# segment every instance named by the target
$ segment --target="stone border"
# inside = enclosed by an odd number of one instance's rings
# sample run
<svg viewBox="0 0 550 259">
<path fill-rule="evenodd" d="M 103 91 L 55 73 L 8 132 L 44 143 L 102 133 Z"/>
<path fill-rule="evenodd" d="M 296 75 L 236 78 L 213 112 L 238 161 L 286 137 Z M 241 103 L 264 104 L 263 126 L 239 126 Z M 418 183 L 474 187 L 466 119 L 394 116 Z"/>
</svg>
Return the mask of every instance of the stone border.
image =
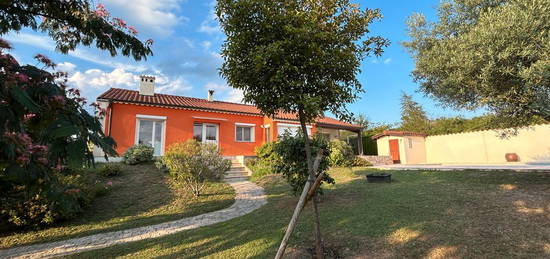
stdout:
<svg viewBox="0 0 550 259">
<path fill-rule="evenodd" d="M 228 208 L 204 214 L 173 221 L 147 226 L 124 230 L 98 234 L 72 239 L 48 243 L 17 247 L 0 251 L 0 258 L 48 258 L 61 256 L 78 253 L 141 240 L 160 237 L 191 229 L 202 227 L 225 221 L 245 215 L 259 208 L 267 203 L 266 197 L 263 188 L 243 178 L 233 178 L 224 180 L 234 188 L 236 192 L 235 203 Z"/>
</svg>

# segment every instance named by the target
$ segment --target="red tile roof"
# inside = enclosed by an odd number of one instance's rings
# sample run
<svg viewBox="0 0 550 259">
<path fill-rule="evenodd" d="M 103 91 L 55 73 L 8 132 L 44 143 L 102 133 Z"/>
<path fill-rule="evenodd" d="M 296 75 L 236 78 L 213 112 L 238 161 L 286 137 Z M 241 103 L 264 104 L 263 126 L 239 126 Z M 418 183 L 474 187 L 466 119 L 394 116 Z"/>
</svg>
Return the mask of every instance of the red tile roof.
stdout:
<svg viewBox="0 0 550 259">
<path fill-rule="evenodd" d="M 117 102 L 130 103 L 188 109 L 195 109 L 212 111 L 217 112 L 226 112 L 243 114 L 255 116 L 263 116 L 260 110 L 252 105 L 219 101 L 210 101 L 203 99 L 181 96 L 161 94 L 156 93 L 152 96 L 140 95 L 139 91 L 115 88 L 111 88 L 99 96 L 97 100 L 105 100 Z M 357 130 L 361 129 L 361 126 L 345 122 L 340 121 L 336 119 L 328 117 L 324 117 L 317 120 L 317 125 L 325 127 L 332 127 L 344 129 Z M 294 114 L 288 113 L 280 113 L 275 116 L 275 119 L 289 120 L 296 121 L 298 117 Z"/>
<path fill-rule="evenodd" d="M 375 140 L 382 137 L 387 136 L 418 136 L 425 137 L 428 135 L 426 134 L 417 132 L 405 131 L 390 130 L 386 130 L 381 133 L 375 135 L 371 137 L 371 138 Z"/>
</svg>

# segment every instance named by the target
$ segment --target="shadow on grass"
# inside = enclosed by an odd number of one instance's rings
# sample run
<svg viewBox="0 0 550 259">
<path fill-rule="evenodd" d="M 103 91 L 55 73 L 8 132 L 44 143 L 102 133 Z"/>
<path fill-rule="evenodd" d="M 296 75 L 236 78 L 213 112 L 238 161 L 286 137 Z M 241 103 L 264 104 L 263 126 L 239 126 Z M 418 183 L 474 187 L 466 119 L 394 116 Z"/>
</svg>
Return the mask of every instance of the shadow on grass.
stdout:
<svg viewBox="0 0 550 259">
<path fill-rule="evenodd" d="M 473 172 L 392 171 L 392 177 L 399 181 L 390 184 L 378 183 L 368 183 L 364 177 L 367 171 L 361 170 L 350 176 L 348 172 L 334 176 L 341 180 L 336 186 L 327 189 L 320 205 L 322 230 L 326 246 L 338 249 L 338 257 L 384 258 L 406 257 L 410 258 L 481 257 L 497 258 L 508 257 L 518 257 L 535 258 L 548 256 L 547 239 L 550 228 L 548 218 L 549 192 L 545 192 L 550 186 L 549 174 L 539 173 Z M 273 257 L 296 202 L 297 198 L 290 194 L 288 186 L 281 185 L 279 180 L 274 178 L 264 182 L 269 196 L 267 205 L 247 215 L 225 222 L 160 238 L 145 240 L 88 252 L 72 256 L 80 258 L 108 258 L 122 256 L 161 258 L 188 258 L 211 257 L 242 258 L 266 258 Z M 302 258 L 312 246 L 312 210 L 307 206 L 291 239 L 289 251 L 306 251 L 295 258 Z M 504 186 L 514 185 L 516 189 Z"/>
</svg>

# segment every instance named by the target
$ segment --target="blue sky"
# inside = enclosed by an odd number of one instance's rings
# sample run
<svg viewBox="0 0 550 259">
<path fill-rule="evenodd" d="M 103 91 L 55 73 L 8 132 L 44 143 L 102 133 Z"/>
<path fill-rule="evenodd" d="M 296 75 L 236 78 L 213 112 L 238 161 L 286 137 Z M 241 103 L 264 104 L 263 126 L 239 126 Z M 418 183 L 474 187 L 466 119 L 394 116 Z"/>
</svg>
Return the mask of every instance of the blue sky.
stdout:
<svg viewBox="0 0 550 259">
<path fill-rule="evenodd" d="M 208 89 L 216 90 L 215 97 L 220 100 L 239 102 L 242 94 L 231 87 L 217 74 L 222 62 L 219 51 L 225 37 L 220 30 L 213 13 L 215 1 L 186 0 L 96 0 L 95 3 L 103 3 L 113 16 L 122 18 L 139 31 L 138 37 L 144 40 L 150 38 L 154 39 L 153 51 L 154 55 L 145 61 L 137 62 L 130 58 L 121 56 L 111 57 L 108 53 L 94 48 L 80 47 L 75 51 L 65 55 L 55 52 L 53 42 L 44 34 L 27 29 L 4 36 L 15 48 L 11 53 L 22 63 L 36 64 L 32 57 L 38 53 L 45 54 L 59 64 L 58 69 L 69 72 L 69 84 L 80 89 L 85 97 L 92 100 L 111 87 L 137 89 L 139 75 L 144 74 L 157 76 L 157 85 L 156 92 L 205 98 Z M 372 121 L 394 123 L 400 121 L 400 111 L 399 98 L 402 91 L 413 95 L 415 99 L 421 103 L 431 117 L 459 115 L 470 117 L 475 113 L 443 109 L 432 100 L 416 92 L 418 88 L 409 75 L 415 65 L 406 51 L 399 43 L 407 39 L 405 21 L 413 12 L 422 12 L 431 20 L 435 19 L 435 9 L 439 0 L 420 0 L 414 1 L 392 0 L 357 1 L 361 7 L 380 8 L 384 18 L 372 25 L 372 35 L 380 35 L 390 40 L 391 44 L 380 59 L 372 57 L 365 59 L 361 67 L 362 72 L 358 77 L 366 92 L 354 103 L 349 105 L 349 109 L 356 114 L 363 113 Z"/>
</svg>

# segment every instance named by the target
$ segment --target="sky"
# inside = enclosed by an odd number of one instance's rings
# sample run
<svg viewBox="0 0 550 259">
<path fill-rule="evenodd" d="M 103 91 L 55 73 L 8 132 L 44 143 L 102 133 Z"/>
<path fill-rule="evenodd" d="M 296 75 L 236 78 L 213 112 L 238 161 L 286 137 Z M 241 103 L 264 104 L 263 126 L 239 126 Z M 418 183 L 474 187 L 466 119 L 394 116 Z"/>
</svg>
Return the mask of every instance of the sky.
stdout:
<svg viewBox="0 0 550 259">
<path fill-rule="evenodd" d="M 113 87 L 138 90 L 139 75 L 152 75 L 156 77 L 156 93 L 182 95 L 206 99 L 208 89 L 215 89 L 215 99 L 240 103 L 243 93 L 230 87 L 218 72 L 223 60 L 219 52 L 225 37 L 215 18 L 214 11 L 215 1 L 205 0 L 94 0 L 95 4 L 103 3 L 113 16 L 122 18 L 139 31 L 138 36 L 141 40 L 153 39 L 153 55 L 145 61 L 136 62 L 132 58 L 121 56 L 111 57 L 109 53 L 90 47 L 80 47 L 66 55 L 56 52 L 54 42 L 45 34 L 27 29 L 1 36 L 13 44 L 14 49 L 11 53 L 20 63 L 37 65 L 33 57 L 37 53 L 45 54 L 58 64 L 57 69 L 69 73 L 68 84 L 81 90 L 83 96 L 90 100 L 95 100 L 99 94 Z M 410 75 L 415 63 L 400 43 L 407 40 L 405 21 L 414 12 L 424 13 L 429 20 L 435 20 L 436 7 L 439 0 L 365 0 L 356 2 L 363 8 L 379 8 L 384 17 L 371 25 L 371 35 L 380 35 L 390 40 L 391 44 L 380 57 L 368 57 L 362 63 L 358 78 L 366 92 L 362 94 L 358 100 L 347 107 L 355 114 L 364 114 L 371 122 L 396 123 L 400 121 L 400 106 L 399 99 L 402 92 L 413 95 L 414 99 L 422 104 L 430 117 L 457 116 L 471 117 L 480 113 L 445 109 L 435 101 L 418 92 L 418 85 L 414 83 Z"/>
</svg>

